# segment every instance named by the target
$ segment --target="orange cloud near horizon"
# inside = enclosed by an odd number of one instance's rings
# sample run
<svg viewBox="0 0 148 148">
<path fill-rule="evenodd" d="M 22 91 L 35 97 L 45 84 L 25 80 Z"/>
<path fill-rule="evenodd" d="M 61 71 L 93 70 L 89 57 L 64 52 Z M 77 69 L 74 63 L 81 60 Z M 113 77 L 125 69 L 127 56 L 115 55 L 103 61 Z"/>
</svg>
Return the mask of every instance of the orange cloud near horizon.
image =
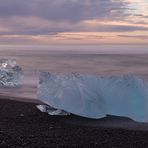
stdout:
<svg viewBox="0 0 148 148">
<path fill-rule="evenodd" d="M 21 44 L 25 43 L 26 44 L 66 44 L 108 44 L 148 44 L 148 31 L 146 32 L 138 31 L 136 32 L 131 33 L 133 34 L 126 32 L 127 33 L 119 32 L 77 32 L 68 32 L 58 33 L 50 35 L 0 35 L 0 38 L 1 44 L 15 44 L 16 42 Z"/>
</svg>

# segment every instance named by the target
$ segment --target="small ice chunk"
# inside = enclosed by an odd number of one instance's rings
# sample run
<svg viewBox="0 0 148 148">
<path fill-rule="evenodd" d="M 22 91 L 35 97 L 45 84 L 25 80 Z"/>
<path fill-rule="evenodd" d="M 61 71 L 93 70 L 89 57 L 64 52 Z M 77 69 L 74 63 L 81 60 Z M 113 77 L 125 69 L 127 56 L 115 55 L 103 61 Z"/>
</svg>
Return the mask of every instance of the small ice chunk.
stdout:
<svg viewBox="0 0 148 148">
<path fill-rule="evenodd" d="M 0 87 L 15 87 L 21 84 L 22 76 L 23 78 L 23 73 L 22 68 L 17 65 L 15 60 L 5 59 L 0 59 Z"/>
<path fill-rule="evenodd" d="M 53 108 L 47 105 L 38 105 L 36 106 L 41 112 L 45 112 L 49 114 L 50 115 L 55 115 L 62 116 L 69 115 L 71 114 L 63 110 Z"/>
</svg>

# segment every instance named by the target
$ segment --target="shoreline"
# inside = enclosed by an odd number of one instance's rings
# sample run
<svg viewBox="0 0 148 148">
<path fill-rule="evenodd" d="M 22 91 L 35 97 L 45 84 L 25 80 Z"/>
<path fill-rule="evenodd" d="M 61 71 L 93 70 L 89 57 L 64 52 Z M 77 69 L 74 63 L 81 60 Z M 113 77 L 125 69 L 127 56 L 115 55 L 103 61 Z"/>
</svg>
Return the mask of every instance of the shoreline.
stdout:
<svg viewBox="0 0 148 148">
<path fill-rule="evenodd" d="M 74 115 L 66 116 L 49 116 L 48 114 L 40 112 L 35 105 L 38 103 L 32 102 L 20 102 L 15 100 L 9 100 L 5 98 L 0 97 L 0 119 L 1 117 L 0 124 L 0 146 L 5 147 L 112 147 L 116 148 L 121 147 L 135 147 L 140 148 L 138 147 L 147 148 L 148 146 L 148 130 L 146 129 L 147 125 L 142 124 L 138 124 L 128 119 L 118 118 L 110 116 L 106 118 L 97 120 L 92 120 L 84 118 L 79 117 Z M 120 124 L 122 120 L 123 125 L 128 122 L 140 127 L 142 129 L 133 129 L 135 130 L 123 128 L 119 126 L 117 128 L 116 124 Z M 107 126 L 108 123 L 112 123 L 112 126 Z"/>
<path fill-rule="evenodd" d="M 69 114 L 68 116 L 62 116 L 60 117 L 65 117 L 65 119 L 68 117 L 68 120 L 66 120 L 64 121 L 69 124 L 76 125 L 84 126 L 98 128 L 98 127 L 113 128 L 119 128 L 129 130 L 147 131 L 148 133 L 148 122 L 137 122 L 127 117 L 116 116 L 112 115 L 108 115 L 105 117 L 98 119 L 93 119 L 82 117 L 77 115 L 71 114 L 70 116 L 75 116 L 69 120 Z M 31 104 L 35 106 L 37 105 L 41 105 L 46 104 L 36 99 L 27 98 L 21 97 L 23 98 L 17 97 L 4 96 L 0 95 L 0 100 L 8 102 L 21 103 L 21 104 L 25 103 L 27 104 Z M 51 116 L 49 114 L 48 116 L 51 117 Z M 52 116 L 52 117 L 56 117 L 57 116 Z M 44 112 L 39 111 L 42 113 Z M 37 107 L 36 109 L 38 110 Z M 46 114 L 48 113 L 43 113 Z"/>
<path fill-rule="evenodd" d="M 41 104 L 45 104 L 43 103 L 39 100 L 31 98 L 19 97 L 15 97 L 17 96 L 13 97 L 6 95 L 1 95 L 0 93 L 0 101 L 2 98 L 2 100 L 6 99 L 7 100 L 14 101 L 23 102 L 30 103 Z"/>
</svg>

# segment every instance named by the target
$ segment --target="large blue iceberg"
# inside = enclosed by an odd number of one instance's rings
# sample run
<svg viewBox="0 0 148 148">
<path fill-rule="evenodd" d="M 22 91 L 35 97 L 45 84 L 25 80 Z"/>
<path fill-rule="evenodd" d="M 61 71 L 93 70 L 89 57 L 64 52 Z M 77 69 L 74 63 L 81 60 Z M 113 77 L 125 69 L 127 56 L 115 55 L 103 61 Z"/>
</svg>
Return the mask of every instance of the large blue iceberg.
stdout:
<svg viewBox="0 0 148 148">
<path fill-rule="evenodd" d="M 39 100 L 56 109 L 58 109 L 81 116 L 91 118 L 98 119 L 106 116 L 107 115 L 112 115 L 128 117 L 136 121 L 143 122 L 148 122 L 148 86 L 143 80 L 136 76 L 128 75 L 123 76 L 103 77 L 95 75 L 87 75 L 74 73 L 70 74 L 59 74 L 44 72 L 40 72 L 40 78 L 37 95 Z"/>
</svg>

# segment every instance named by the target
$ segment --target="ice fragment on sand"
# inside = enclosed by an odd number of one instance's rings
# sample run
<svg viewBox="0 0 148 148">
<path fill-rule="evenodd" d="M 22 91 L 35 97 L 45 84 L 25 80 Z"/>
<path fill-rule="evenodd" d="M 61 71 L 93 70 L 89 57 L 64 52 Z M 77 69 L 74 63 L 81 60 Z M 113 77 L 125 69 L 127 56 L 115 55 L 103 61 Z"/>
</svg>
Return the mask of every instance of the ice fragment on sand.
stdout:
<svg viewBox="0 0 148 148">
<path fill-rule="evenodd" d="M 63 110 L 53 108 L 47 105 L 37 105 L 36 107 L 42 112 L 46 112 L 50 115 L 57 115 L 62 116 L 69 115 L 71 114 Z"/>
<path fill-rule="evenodd" d="M 23 73 L 22 68 L 17 65 L 15 60 L 5 59 L 0 59 L 0 86 L 3 87 L 1 86 L 8 87 L 15 87 L 21 84 L 22 76 L 23 78 Z"/>
</svg>

